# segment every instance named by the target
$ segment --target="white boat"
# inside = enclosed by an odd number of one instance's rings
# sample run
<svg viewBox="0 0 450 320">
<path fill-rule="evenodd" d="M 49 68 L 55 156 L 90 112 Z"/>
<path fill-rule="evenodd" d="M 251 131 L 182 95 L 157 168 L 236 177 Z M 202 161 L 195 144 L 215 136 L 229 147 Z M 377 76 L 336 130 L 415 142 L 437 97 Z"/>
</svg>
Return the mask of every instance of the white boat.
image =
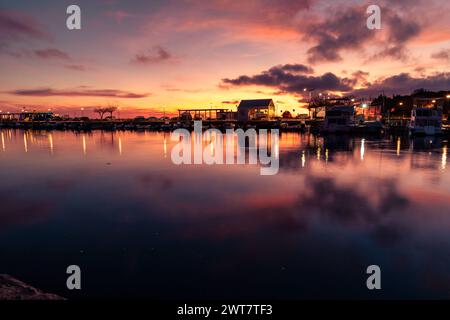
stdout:
<svg viewBox="0 0 450 320">
<path fill-rule="evenodd" d="M 323 124 L 321 128 L 321 132 L 328 133 L 346 133 L 350 132 L 355 125 L 355 120 L 354 118 L 355 114 L 355 110 L 353 106 L 333 106 L 327 108 L 325 114 L 325 119 Z"/>
<path fill-rule="evenodd" d="M 411 120 L 409 124 L 409 130 L 411 134 L 415 134 L 434 135 L 442 134 L 442 113 L 437 110 L 426 108 L 413 108 L 411 115 Z"/>
</svg>

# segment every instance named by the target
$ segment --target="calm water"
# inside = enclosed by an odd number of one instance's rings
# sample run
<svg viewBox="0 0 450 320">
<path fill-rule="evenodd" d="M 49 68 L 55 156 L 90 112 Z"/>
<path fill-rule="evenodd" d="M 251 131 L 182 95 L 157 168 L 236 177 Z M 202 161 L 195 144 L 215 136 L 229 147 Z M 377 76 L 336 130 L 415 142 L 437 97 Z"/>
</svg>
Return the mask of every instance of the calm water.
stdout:
<svg viewBox="0 0 450 320">
<path fill-rule="evenodd" d="M 222 166 L 174 166 L 169 158 L 172 144 L 168 133 L 132 132 L 96 132 L 85 134 L 66 132 L 32 132 L 1 130 L 0 158 L 0 273 L 7 273 L 42 289 L 72 298 L 103 298 L 126 297 L 167 298 L 450 298 L 450 166 L 447 162 L 447 140 L 422 138 L 413 141 L 403 138 L 368 139 L 341 137 L 318 138 L 299 134 L 282 134 L 278 148 L 281 169 L 276 176 L 261 176 L 258 165 Z M 82 268 L 82 290 L 75 292 L 65 290 L 65 268 L 75 263 Z M 370 292 L 365 288 L 366 266 L 377 263 L 382 269 L 382 291 Z"/>
</svg>

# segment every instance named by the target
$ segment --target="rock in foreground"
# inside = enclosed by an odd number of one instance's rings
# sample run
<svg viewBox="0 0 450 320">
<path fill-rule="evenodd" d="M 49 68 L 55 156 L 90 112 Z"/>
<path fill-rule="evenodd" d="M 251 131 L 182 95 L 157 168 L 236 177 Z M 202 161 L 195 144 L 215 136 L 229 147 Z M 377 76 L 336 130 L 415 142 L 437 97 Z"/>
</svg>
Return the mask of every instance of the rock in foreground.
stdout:
<svg viewBox="0 0 450 320">
<path fill-rule="evenodd" d="M 0 300 L 63 300 L 65 299 L 57 295 L 53 294 L 46 293 L 27 284 L 8 275 L 4 274 L 0 274 Z"/>
</svg>

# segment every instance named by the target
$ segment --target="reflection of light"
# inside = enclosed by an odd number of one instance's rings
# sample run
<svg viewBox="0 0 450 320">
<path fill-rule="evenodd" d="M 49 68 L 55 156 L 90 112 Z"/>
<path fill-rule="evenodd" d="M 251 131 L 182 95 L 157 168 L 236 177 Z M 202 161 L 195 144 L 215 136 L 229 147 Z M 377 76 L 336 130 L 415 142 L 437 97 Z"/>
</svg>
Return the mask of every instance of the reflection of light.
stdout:
<svg viewBox="0 0 450 320">
<path fill-rule="evenodd" d="M 321 161 L 320 160 L 321 158 L 321 150 L 320 145 L 317 149 L 317 160 Z"/>
<path fill-rule="evenodd" d="M 53 148 L 54 150 L 53 145 L 53 141 L 52 134 L 49 135 L 49 140 L 50 150 L 53 155 Z"/>
<path fill-rule="evenodd" d="M 302 155 L 301 159 L 302 163 L 301 161 L 302 168 L 305 167 L 306 159 L 305 155 L 305 151 L 302 151 Z"/>
<path fill-rule="evenodd" d="M 325 159 L 327 163 L 328 161 L 329 150 L 327 148 L 325 151 Z"/>
<path fill-rule="evenodd" d="M 214 142 L 215 140 L 213 136 L 210 136 L 210 152 L 211 158 L 214 154 Z"/>
<path fill-rule="evenodd" d="M 85 135 L 83 135 L 82 140 L 83 155 L 86 155 L 87 151 L 86 144 L 86 139 Z"/>
<path fill-rule="evenodd" d="M 121 138 L 120 136 L 118 140 L 119 154 L 122 155 L 122 143 Z"/>
<path fill-rule="evenodd" d="M 6 150 L 4 135 L 4 134 L 5 133 L 1 132 L 2 147 L 3 152 L 7 151 Z"/>
<path fill-rule="evenodd" d="M 397 142 L 397 156 L 400 156 L 401 146 L 401 139 L 402 138 L 398 137 Z"/>
<path fill-rule="evenodd" d="M 163 146 L 164 152 L 164 158 L 168 157 L 167 156 L 167 142 L 165 134 L 164 137 L 164 142 Z"/>
<path fill-rule="evenodd" d="M 364 160 L 365 148 L 365 139 L 362 139 L 361 142 L 360 154 L 361 160 Z"/>
<path fill-rule="evenodd" d="M 441 166 L 442 170 L 445 170 L 446 166 L 447 158 L 447 146 L 444 146 L 442 152 L 442 159 Z"/>
<path fill-rule="evenodd" d="M 27 139 L 26 134 L 25 131 L 23 136 L 24 138 L 24 149 L 27 154 L 28 150 Z"/>
<path fill-rule="evenodd" d="M 275 157 L 277 160 L 279 157 L 279 136 L 277 135 L 272 136 L 274 137 L 274 142 L 273 140 L 274 144 L 273 149 L 274 149 Z"/>
</svg>

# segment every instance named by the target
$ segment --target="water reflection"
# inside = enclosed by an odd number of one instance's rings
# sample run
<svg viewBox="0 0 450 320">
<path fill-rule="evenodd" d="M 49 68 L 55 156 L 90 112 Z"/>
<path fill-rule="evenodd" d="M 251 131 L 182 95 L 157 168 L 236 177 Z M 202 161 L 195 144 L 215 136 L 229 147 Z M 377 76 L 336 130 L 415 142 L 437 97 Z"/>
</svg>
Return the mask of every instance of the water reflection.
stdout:
<svg viewBox="0 0 450 320">
<path fill-rule="evenodd" d="M 193 298 L 197 297 L 296 298 L 350 297 L 371 298 L 364 286 L 366 265 L 377 263 L 383 269 L 383 298 L 449 297 L 450 239 L 448 235 L 450 227 L 450 176 L 447 166 L 447 141 L 440 138 L 420 138 L 411 140 L 407 137 L 359 138 L 344 136 L 318 136 L 289 133 L 281 135 L 274 145 L 266 144 L 280 159 L 280 170 L 276 176 L 261 176 L 258 165 L 174 166 L 169 157 L 174 144 L 166 133 L 138 132 L 99 132 L 85 133 L 1 130 L 0 177 L 0 272 L 11 273 L 44 289 L 74 298 L 83 298 L 72 292 L 68 292 L 56 276 L 68 261 L 75 261 L 86 268 L 88 283 L 83 297 L 152 297 Z M 113 287 L 107 285 L 111 277 L 115 279 Z"/>
</svg>

